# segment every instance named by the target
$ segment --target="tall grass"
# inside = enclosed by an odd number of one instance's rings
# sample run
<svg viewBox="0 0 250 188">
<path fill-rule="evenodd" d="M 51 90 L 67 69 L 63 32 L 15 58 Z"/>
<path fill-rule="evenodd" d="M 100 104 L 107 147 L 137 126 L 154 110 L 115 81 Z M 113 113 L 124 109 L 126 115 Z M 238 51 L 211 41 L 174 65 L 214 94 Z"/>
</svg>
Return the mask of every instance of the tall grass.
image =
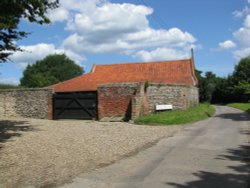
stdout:
<svg viewBox="0 0 250 188">
<path fill-rule="evenodd" d="M 242 110 L 247 112 L 250 113 L 250 102 L 246 103 L 231 103 L 226 105 L 228 106 Z"/>
<path fill-rule="evenodd" d="M 136 125 L 137 124 L 141 124 L 160 125 L 168 125 L 185 124 L 195 122 L 201 120 L 203 120 L 212 116 L 215 112 L 215 108 L 212 106 L 208 104 L 200 104 L 199 106 L 193 107 L 189 109 L 186 111 L 170 111 L 158 113 L 140 117 L 135 120 Z"/>
</svg>

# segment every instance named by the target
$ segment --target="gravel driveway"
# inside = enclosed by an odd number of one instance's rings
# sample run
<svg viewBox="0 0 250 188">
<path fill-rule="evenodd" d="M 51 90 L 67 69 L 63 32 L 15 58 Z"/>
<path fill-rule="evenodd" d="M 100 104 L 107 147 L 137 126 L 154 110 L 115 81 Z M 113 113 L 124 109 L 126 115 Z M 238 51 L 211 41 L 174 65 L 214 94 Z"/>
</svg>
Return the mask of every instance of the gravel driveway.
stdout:
<svg viewBox="0 0 250 188">
<path fill-rule="evenodd" d="M 162 138 L 171 136 L 183 128 L 180 126 L 172 126 L 168 127 L 154 126 L 140 126 L 127 123 L 123 123 L 105 122 L 68 120 L 64 121 L 37 120 L 33 119 L 9 118 L 0 118 L 0 187 L 11 188 L 26 187 L 30 186 L 39 187 L 53 187 L 69 181 L 74 177 L 81 173 L 96 169 L 114 162 L 120 159 L 131 155 L 142 149 L 150 146 Z"/>
</svg>

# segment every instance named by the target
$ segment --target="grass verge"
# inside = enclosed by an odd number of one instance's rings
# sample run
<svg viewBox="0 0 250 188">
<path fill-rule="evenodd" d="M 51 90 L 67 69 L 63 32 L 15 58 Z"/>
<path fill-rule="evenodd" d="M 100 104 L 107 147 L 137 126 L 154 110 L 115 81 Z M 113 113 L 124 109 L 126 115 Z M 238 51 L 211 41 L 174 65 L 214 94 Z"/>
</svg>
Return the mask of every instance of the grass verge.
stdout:
<svg viewBox="0 0 250 188">
<path fill-rule="evenodd" d="M 242 110 L 247 112 L 250 113 L 250 103 L 230 103 L 226 105 L 228 106 Z"/>
<path fill-rule="evenodd" d="M 160 125 L 171 125 L 184 124 L 191 123 L 211 117 L 215 112 L 215 108 L 212 106 L 208 104 L 200 104 L 199 106 L 193 107 L 189 109 L 186 111 L 170 111 L 158 113 L 140 117 L 135 120 L 136 125 L 137 124 L 141 124 Z"/>
</svg>

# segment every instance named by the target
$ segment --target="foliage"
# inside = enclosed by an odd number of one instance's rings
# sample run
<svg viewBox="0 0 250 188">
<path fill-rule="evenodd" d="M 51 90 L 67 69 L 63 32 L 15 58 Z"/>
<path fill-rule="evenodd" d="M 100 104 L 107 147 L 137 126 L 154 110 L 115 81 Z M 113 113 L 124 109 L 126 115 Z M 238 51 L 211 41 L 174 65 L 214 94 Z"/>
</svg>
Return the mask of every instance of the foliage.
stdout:
<svg viewBox="0 0 250 188">
<path fill-rule="evenodd" d="M 248 57 L 241 60 L 238 65 L 235 66 L 235 69 L 233 73 L 226 78 L 222 78 L 218 77 L 214 74 L 211 72 L 206 72 L 204 78 L 201 74 L 201 71 L 196 70 L 196 75 L 199 81 L 199 86 L 198 84 L 199 89 L 200 101 L 203 102 L 221 103 L 244 102 L 248 102 L 250 99 L 250 57 Z"/>
<path fill-rule="evenodd" d="M 18 86 L 9 84 L 4 84 L 0 83 L 0 89 L 15 89 L 20 88 Z"/>
<path fill-rule="evenodd" d="M 146 92 L 148 87 L 150 86 L 149 80 L 148 82 L 147 80 L 144 84 L 144 92 Z"/>
<path fill-rule="evenodd" d="M 63 81 L 70 79 L 77 76 L 82 75 L 83 71 L 82 67 L 78 65 L 77 65 L 64 54 L 53 54 L 55 55 L 50 55 L 32 65 L 28 65 L 26 69 L 24 70 L 23 75 L 23 76 L 20 81 L 21 85 L 21 86 L 28 87 L 43 87 L 47 86 Z"/>
<path fill-rule="evenodd" d="M 59 6 L 59 0 L 53 0 L 55 1 L 49 0 L 2 0 L 0 3 L 0 63 L 8 60 L 8 56 L 12 54 L 13 52 L 22 50 L 15 44 L 16 41 L 21 39 L 27 36 L 29 34 L 25 31 L 19 31 L 18 25 L 21 19 L 25 19 L 30 22 L 34 22 L 40 24 L 46 24 L 51 23 L 46 14 L 49 9 L 53 9 Z"/>
<path fill-rule="evenodd" d="M 243 80 L 244 81 L 241 81 L 236 85 L 233 87 L 233 91 L 236 96 L 239 96 L 237 97 L 238 101 L 247 102 L 250 100 L 250 83 L 247 82 Z"/>
<path fill-rule="evenodd" d="M 232 101 L 234 97 L 233 96 L 233 89 L 229 83 L 229 79 L 227 78 L 217 78 L 217 81 L 215 89 L 212 95 L 212 99 L 211 102 L 214 103 L 223 103 L 230 102 Z"/>
<path fill-rule="evenodd" d="M 204 89 L 205 93 L 204 94 L 204 101 L 208 102 L 210 103 L 212 99 L 212 95 L 215 90 L 216 85 L 217 81 L 217 78 L 215 74 L 211 72 L 206 72 L 205 74 Z"/>
<path fill-rule="evenodd" d="M 202 71 L 198 70 L 195 70 L 195 73 L 198 80 L 199 95 L 199 100 L 201 101 L 205 101 L 204 99 L 204 95 L 205 91 L 204 86 L 205 82 L 204 84 L 205 78 L 202 77 Z"/>
<path fill-rule="evenodd" d="M 215 111 L 214 107 L 208 104 L 200 104 L 199 106 L 193 107 L 189 109 L 186 111 L 172 111 L 162 112 L 145 116 L 140 117 L 135 120 L 135 123 L 140 124 L 160 125 L 167 125 L 186 124 L 205 119 L 212 116 L 213 115 Z"/>
<path fill-rule="evenodd" d="M 235 83 L 236 84 L 242 81 L 244 81 L 248 83 L 250 83 L 250 57 L 246 57 L 248 58 L 241 59 L 238 65 L 235 66 L 235 69 L 232 76 Z"/>
<path fill-rule="evenodd" d="M 199 95 L 201 103 L 202 102 L 208 102 L 210 103 L 212 99 L 212 96 L 214 92 L 219 78 L 213 73 L 211 72 L 210 71 L 205 73 L 205 77 L 202 77 L 202 72 L 198 70 L 196 70 L 196 74 L 198 81 Z"/>
<path fill-rule="evenodd" d="M 244 111 L 248 111 L 246 112 L 250 113 L 250 102 L 246 103 L 230 103 L 226 105 L 228 106 L 239 109 Z"/>
</svg>

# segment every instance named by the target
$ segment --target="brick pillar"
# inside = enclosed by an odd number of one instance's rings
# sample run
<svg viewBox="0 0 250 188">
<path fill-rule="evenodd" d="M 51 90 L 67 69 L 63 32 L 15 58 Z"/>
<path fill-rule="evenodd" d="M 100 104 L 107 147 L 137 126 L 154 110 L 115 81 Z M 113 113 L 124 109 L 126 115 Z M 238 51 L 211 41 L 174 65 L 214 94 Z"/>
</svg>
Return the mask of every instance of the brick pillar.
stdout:
<svg viewBox="0 0 250 188">
<path fill-rule="evenodd" d="M 51 94 L 48 99 L 48 118 L 49 120 L 53 120 L 53 100 Z"/>
</svg>

